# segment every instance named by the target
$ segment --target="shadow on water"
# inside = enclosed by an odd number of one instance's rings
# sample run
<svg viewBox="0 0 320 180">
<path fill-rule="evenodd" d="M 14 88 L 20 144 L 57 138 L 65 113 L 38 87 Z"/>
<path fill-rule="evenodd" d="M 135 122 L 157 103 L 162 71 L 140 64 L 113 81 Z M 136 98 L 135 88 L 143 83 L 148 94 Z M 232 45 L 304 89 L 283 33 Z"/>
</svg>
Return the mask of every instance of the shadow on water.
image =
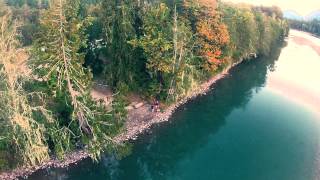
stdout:
<svg viewBox="0 0 320 180">
<path fill-rule="evenodd" d="M 275 62 L 278 58 L 282 47 L 275 47 L 272 56 L 244 62 L 231 70 L 229 75 L 217 82 L 214 86 L 214 90 L 205 95 L 194 100 L 179 108 L 170 121 L 153 127 L 151 132 L 146 133 L 135 141 L 132 154 L 125 158 L 118 161 L 110 157 L 103 158 L 103 161 L 97 164 L 93 163 L 89 160 L 85 160 L 76 165 L 66 169 L 55 169 L 39 171 L 29 178 L 33 180 L 46 179 L 74 179 L 78 180 L 91 179 L 99 180 L 114 179 L 164 179 L 174 172 L 176 164 L 180 160 L 191 156 L 200 148 L 208 143 L 209 138 L 218 132 L 220 128 L 227 124 L 226 119 L 231 112 L 236 109 L 245 107 L 252 97 L 253 93 L 265 86 L 268 71 L 273 71 Z"/>
</svg>

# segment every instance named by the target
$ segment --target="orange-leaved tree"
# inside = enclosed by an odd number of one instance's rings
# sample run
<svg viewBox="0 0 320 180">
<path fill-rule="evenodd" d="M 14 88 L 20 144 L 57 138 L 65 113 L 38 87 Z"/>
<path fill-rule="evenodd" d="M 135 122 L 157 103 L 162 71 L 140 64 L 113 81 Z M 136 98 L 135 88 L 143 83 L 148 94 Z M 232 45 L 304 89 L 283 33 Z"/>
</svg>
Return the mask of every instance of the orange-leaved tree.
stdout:
<svg viewBox="0 0 320 180">
<path fill-rule="evenodd" d="M 202 66 L 206 71 L 213 72 L 217 70 L 223 63 L 224 65 L 225 58 L 224 58 L 222 49 L 229 43 L 229 34 L 226 26 L 221 21 L 220 14 L 216 11 L 217 5 L 216 0 L 201 0 L 194 2 L 189 1 L 186 5 L 189 7 L 193 6 L 193 9 L 195 9 L 194 14 L 196 18 L 195 28 L 197 36 L 197 40 L 198 54 L 202 57 L 203 63 L 202 61 Z"/>
</svg>

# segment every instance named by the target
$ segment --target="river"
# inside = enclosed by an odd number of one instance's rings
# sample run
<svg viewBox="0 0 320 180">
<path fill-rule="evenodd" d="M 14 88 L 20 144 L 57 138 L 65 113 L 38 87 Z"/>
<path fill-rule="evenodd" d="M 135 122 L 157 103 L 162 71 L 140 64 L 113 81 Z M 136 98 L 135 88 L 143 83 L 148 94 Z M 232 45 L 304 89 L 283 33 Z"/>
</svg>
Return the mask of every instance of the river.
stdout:
<svg viewBox="0 0 320 180">
<path fill-rule="evenodd" d="M 171 121 L 154 126 L 151 131 L 140 136 L 133 144 L 132 153 L 121 160 L 110 157 L 104 157 L 100 163 L 94 163 L 89 160 L 85 160 L 76 165 L 63 169 L 50 169 L 39 171 L 28 178 L 32 180 L 49 180 L 53 179 L 66 180 L 176 180 L 307 180 L 320 179 L 320 39 L 298 31 L 291 30 L 290 35 L 284 47 L 274 49 L 272 56 L 244 62 L 231 70 L 229 75 L 217 82 L 209 93 L 194 100 L 179 108 L 170 120 Z"/>
</svg>

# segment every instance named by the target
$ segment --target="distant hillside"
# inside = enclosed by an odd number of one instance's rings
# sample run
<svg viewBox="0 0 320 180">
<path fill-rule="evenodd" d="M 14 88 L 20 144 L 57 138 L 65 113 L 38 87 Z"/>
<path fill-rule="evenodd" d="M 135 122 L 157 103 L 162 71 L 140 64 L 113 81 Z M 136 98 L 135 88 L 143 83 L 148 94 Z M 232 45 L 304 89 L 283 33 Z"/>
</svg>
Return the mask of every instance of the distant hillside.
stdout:
<svg viewBox="0 0 320 180">
<path fill-rule="evenodd" d="M 303 20 L 304 18 L 304 17 L 295 11 L 291 10 L 287 10 L 283 12 L 284 17 L 288 19 L 295 20 Z"/>
<path fill-rule="evenodd" d="M 319 19 L 320 21 L 320 10 L 316 10 L 318 11 L 314 11 L 308 15 L 307 15 L 305 19 L 309 21 L 311 21 L 315 19 Z"/>
</svg>

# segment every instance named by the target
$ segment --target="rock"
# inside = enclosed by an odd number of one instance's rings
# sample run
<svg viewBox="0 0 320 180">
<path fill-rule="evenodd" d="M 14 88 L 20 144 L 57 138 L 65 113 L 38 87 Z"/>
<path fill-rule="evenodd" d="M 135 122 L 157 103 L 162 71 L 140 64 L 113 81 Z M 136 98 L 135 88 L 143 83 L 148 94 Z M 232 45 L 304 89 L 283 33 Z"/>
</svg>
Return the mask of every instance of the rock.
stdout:
<svg viewBox="0 0 320 180">
<path fill-rule="evenodd" d="M 142 102 L 136 104 L 135 103 L 134 108 L 137 109 L 143 106 L 145 104 Z"/>
<path fill-rule="evenodd" d="M 130 110 L 134 109 L 134 107 L 130 105 L 124 108 L 129 111 Z"/>
<path fill-rule="evenodd" d="M 132 102 L 132 104 L 131 102 L 129 106 L 136 106 L 134 105 L 138 104 L 138 102 Z"/>
</svg>

